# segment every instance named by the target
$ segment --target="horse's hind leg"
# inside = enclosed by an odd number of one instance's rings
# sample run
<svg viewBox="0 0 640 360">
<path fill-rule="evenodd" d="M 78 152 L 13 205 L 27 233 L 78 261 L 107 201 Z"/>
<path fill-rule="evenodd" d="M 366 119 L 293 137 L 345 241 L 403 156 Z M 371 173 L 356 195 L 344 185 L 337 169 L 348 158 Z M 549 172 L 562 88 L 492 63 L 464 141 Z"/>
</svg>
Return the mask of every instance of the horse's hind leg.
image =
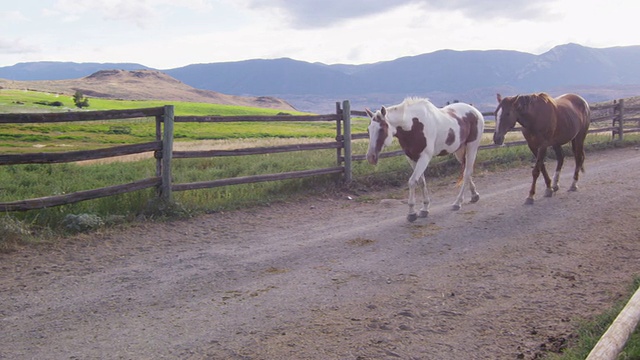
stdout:
<svg viewBox="0 0 640 360">
<path fill-rule="evenodd" d="M 556 155 L 557 160 L 557 164 L 555 172 L 553 176 L 551 187 L 551 190 L 554 192 L 558 191 L 559 187 L 559 184 L 558 186 L 561 171 L 564 161 L 564 154 L 561 145 L 554 145 L 553 149 Z"/>
<path fill-rule="evenodd" d="M 573 140 L 572 143 L 572 147 L 574 154 L 576 165 L 574 172 L 573 180 L 572 184 L 569 189 L 569 191 L 577 191 L 578 187 L 577 188 L 577 184 L 579 177 L 579 172 L 584 170 L 584 162 L 585 158 L 584 145 L 584 138 L 580 137 Z"/>
<path fill-rule="evenodd" d="M 478 202 L 480 198 L 480 195 L 476 188 L 472 175 L 474 170 L 475 162 L 479 144 L 479 143 L 474 147 L 469 147 L 466 155 L 467 157 L 466 162 L 467 166 L 465 166 L 465 172 L 468 173 L 468 181 L 470 186 L 471 198 L 470 202 L 473 203 Z"/>
<path fill-rule="evenodd" d="M 472 175 L 475 161 L 475 157 L 477 153 L 477 148 L 469 147 L 461 152 L 455 153 L 456 157 L 462 164 L 462 178 L 460 186 L 461 187 L 458 195 L 452 207 L 453 210 L 460 210 L 464 197 L 465 185 L 469 184 L 472 197 L 470 202 L 474 203 L 478 201 L 480 196 L 476 189 L 476 186 L 472 179 Z"/>
</svg>

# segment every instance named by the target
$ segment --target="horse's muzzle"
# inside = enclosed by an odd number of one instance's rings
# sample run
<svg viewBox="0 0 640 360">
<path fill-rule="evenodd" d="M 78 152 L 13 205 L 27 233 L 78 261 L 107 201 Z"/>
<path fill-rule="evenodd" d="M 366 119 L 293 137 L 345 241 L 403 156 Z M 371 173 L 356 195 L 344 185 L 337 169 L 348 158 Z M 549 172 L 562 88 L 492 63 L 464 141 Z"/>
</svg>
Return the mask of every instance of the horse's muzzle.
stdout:
<svg viewBox="0 0 640 360">
<path fill-rule="evenodd" d="M 502 145 L 504 141 L 504 135 L 499 135 L 496 133 L 494 133 L 493 138 L 493 140 L 494 144 L 498 145 Z"/>
<path fill-rule="evenodd" d="M 377 154 L 369 154 L 368 152 L 367 157 L 367 159 L 370 164 L 373 165 L 377 165 L 378 159 L 378 158 Z"/>
</svg>

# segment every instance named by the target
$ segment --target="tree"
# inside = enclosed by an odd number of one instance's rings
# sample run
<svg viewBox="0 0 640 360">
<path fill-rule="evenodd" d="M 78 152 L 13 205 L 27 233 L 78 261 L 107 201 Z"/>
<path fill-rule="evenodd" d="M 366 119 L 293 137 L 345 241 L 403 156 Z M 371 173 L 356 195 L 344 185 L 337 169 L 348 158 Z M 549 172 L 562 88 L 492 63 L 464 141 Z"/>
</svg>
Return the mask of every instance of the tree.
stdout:
<svg viewBox="0 0 640 360">
<path fill-rule="evenodd" d="M 81 91 L 77 90 L 73 96 L 73 100 L 75 104 L 78 108 L 89 107 L 89 99 L 84 97 Z"/>
</svg>

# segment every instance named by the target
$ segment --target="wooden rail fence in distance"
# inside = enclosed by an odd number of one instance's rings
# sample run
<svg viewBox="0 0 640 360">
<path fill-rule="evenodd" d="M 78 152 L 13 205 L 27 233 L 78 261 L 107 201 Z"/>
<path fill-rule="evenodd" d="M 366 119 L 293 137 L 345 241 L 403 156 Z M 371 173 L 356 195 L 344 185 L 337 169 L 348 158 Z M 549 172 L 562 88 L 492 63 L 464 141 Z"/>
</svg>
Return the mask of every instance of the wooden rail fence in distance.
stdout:
<svg viewBox="0 0 640 360">
<path fill-rule="evenodd" d="M 309 116 L 288 115 L 266 116 L 233 116 L 229 117 L 215 116 L 173 116 L 173 106 L 169 105 L 163 107 L 125 110 L 22 114 L 0 114 L 0 124 L 16 123 L 20 124 L 31 123 L 69 122 L 103 120 L 116 120 L 149 117 L 155 117 L 156 131 L 156 141 L 146 143 L 116 146 L 104 149 L 58 153 L 6 154 L 0 155 L 0 165 L 61 163 L 104 158 L 148 152 L 153 152 L 156 159 L 156 176 L 125 184 L 67 194 L 10 202 L 0 203 L 0 211 L 25 211 L 61 205 L 155 187 L 159 196 L 166 201 L 172 201 L 172 192 L 265 181 L 274 181 L 330 174 L 342 174 L 345 181 L 351 181 L 352 162 L 366 159 L 364 154 L 352 155 L 351 150 L 352 140 L 369 138 L 366 133 L 351 134 L 351 116 L 367 117 L 365 111 L 351 111 L 349 100 L 336 104 L 336 112 L 332 114 Z M 246 122 L 292 122 L 323 121 L 336 123 L 336 141 L 266 147 L 257 147 L 232 150 L 184 151 L 173 151 L 173 122 L 199 122 L 203 123 Z M 171 166 L 174 159 L 210 157 L 239 156 L 298 151 L 312 151 L 320 149 L 336 149 L 336 166 L 322 169 L 312 169 L 274 174 L 265 174 L 225 179 L 215 179 L 200 182 L 179 184 L 172 183 Z M 590 133 L 610 132 L 613 138 L 621 139 L 625 133 L 640 132 L 640 107 L 625 107 L 622 99 L 609 104 L 593 107 L 592 126 Z M 404 155 L 402 150 L 381 153 L 382 158 Z M 511 146 L 523 145 L 525 141 L 513 141 L 504 145 Z M 482 145 L 481 149 L 495 148 L 495 145 Z M 492 112 L 483 112 L 487 118 L 494 116 Z M 487 127 L 485 133 L 493 133 L 493 128 Z"/>
</svg>

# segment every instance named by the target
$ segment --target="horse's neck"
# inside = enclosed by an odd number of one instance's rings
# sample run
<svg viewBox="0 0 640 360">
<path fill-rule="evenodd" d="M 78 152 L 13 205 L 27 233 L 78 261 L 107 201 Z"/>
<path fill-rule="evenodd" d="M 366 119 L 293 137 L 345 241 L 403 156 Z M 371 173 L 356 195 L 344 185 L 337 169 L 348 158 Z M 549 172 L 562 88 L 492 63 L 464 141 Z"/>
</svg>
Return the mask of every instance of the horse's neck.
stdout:
<svg viewBox="0 0 640 360">
<path fill-rule="evenodd" d="M 408 106 L 401 105 L 396 107 L 388 108 L 387 118 L 390 126 L 396 130 L 399 126 L 405 130 L 410 130 L 413 125 L 413 117 L 420 119 L 423 122 L 435 120 L 442 114 L 439 109 L 432 105 L 428 104 L 424 104 L 418 107 L 416 105 Z M 429 108 L 430 106 L 434 108 Z"/>
<path fill-rule="evenodd" d="M 533 130 L 534 128 L 539 127 L 536 121 L 536 117 L 532 114 L 529 112 L 519 114 L 521 115 L 518 120 L 518 123 L 524 128 L 529 130 Z"/>
<path fill-rule="evenodd" d="M 394 130 L 398 127 L 406 127 L 407 123 L 405 116 L 405 106 L 397 106 L 399 107 L 387 108 L 387 119 L 390 125 Z"/>
</svg>

